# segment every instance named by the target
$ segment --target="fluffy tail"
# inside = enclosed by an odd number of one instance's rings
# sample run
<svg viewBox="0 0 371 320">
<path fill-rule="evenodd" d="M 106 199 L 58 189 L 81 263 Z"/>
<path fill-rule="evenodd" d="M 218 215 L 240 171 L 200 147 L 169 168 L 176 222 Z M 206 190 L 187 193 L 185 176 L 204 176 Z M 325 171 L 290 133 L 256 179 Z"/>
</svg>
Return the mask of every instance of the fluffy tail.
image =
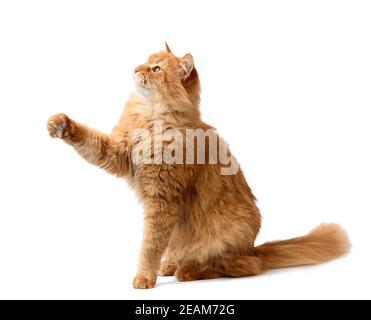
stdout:
<svg viewBox="0 0 371 320">
<path fill-rule="evenodd" d="M 350 249 L 351 245 L 346 233 L 338 224 L 322 224 L 304 236 L 282 241 L 269 242 L 255 248 L 255 255 L 262 260 L 263 268 L 266 269 L 280 268 L 303 265 L 316 264 L 328 261 L 346 254 Z"/>
</svg>

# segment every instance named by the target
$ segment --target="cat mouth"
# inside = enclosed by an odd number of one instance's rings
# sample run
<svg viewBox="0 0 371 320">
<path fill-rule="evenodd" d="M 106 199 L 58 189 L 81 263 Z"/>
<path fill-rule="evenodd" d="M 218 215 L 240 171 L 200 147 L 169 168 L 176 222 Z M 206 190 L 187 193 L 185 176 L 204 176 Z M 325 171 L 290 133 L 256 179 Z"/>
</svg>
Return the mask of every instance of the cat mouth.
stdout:
<svg viewBox="0 0 371 320">
<path fill-rule="evenodd" d="M 147 88 L 146 86 L 147 82 L 147 78 L 146 77 L 143 73 L 137 72 L 134 75 L 134 80 L 136 84 L 137 85 L 142 88 Z"/>
</svg>

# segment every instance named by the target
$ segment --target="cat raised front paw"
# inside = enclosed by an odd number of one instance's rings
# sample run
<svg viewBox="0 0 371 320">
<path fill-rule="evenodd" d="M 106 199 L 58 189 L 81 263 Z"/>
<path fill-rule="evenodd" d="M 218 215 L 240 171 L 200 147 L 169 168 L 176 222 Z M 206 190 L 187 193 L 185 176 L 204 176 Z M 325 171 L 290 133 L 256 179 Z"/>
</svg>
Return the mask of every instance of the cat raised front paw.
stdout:
<svg viewBox="0 0 371 320">
<path fill-rule="evenodd" d="M 47 125 L 48 131 L 51 137 L 64 139 L 65 138 L 71 134 L 72 130 L 71 120 L 64 114 L 58 114 L 49 118 Z"/>
</svg>

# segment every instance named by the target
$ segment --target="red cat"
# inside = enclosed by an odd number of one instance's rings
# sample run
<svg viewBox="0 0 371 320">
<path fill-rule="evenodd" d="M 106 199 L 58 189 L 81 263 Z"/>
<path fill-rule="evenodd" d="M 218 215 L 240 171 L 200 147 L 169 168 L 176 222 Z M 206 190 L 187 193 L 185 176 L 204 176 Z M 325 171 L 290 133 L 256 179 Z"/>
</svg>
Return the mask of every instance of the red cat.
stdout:
<svg viewBox="0 0 371 320">
<path fill-rule="evenodd" d="M 253 195 L 243 175 L 236 162 L 228 168 L 221 158 L 221 150 L 226 146 L 213 129 L 201 120 L 199 108 L 200 96 L 199 78 L 191 55 L 187 54 L 181 58 L 175 57 L 166 44 L 166 50 L 150 56 L 146 63 L 136 68 L 134 74 L 137 90 L 128 100 L 120 120 L 109 135 L 97 131 L 75 121 L 63 114 L 52 116 L 47 125 L 50 135 L 62 139 L 87 161 L 114 175 L 127 179 L 138 195 L 143 204 L 145 221 L 143 238 L 138 269 L 132 285 L 136 288 L 151 288 L 155 286 L 157 275 L 174 276 L 180 281 L 258 275 L 267 269 L 320 263 L 341 256 L 349 250 L 350 244 L 345 232 L 337 224 L 322 224 L 304 237 L 268 243 L 256 247 L 254 243 L 260 228 L 261 217 Z M 204 144 L 197 142 L 197 136 L 188 136 L 189 132 L 208 132 Z M 226 156 L 232 164 L 234 159 L 227 148 Z M 211 144 L 212 138 L 217 138 L 217 146 Z M 199 154 L 203 155 L 203 161 L 197 161 Z M 174 160 L 173 150 L 178 156 L 178 161 Z M 164 136 L 171 131 L 171 140 Z"/>
</svg>

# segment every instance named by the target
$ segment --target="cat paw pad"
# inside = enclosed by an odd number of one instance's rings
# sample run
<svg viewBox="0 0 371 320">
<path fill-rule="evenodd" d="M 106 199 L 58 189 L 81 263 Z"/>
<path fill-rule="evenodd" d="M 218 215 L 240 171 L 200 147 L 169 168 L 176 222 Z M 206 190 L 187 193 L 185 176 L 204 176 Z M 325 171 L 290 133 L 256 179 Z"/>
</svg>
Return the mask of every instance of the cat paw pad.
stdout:
<svg viewBox="0 0 371 320">
<path fill-rule="evenodd" d="M 70 119 L 64 114 L 59 114 L 53 116 L 49 118 L 47 125 L 48 131 L 50 136 L 54 138 L 60 138 L 62 139 L 68 136 L 70 132 L 71 127 L 70 123 Z"/>
</svg>

